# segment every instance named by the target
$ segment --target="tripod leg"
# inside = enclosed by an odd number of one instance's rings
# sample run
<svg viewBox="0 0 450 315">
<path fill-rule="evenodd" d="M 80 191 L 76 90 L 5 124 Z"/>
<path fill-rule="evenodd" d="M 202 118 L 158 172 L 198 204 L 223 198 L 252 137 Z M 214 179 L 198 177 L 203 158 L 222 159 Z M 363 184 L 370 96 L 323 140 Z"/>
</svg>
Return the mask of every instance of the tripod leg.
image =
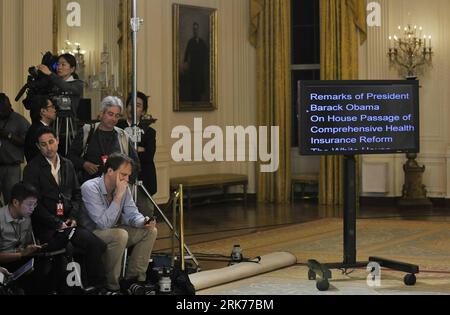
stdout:
<svg viewBox="0 0 450 315">
<path fill-rule="evenodd" d="M 72 117 L 69 121 L 69 125 L 70 127 L 69 131 L 70 139 L 70 146 L 75 138 L 75 135 L 76 131 L 74 127 L 74 124 L 73 119 Z"/>
<path fill-rule="evenodd" d="M 59 119 L 61 118 L 57 117 L 56 120 L 56 124 L 55 129 L 57 137 L 59 138 L 60 134 L 60 129 L 59 127 L 60 121 Z"/>
<path fill-rule="evenodd" d="M 180 236 L 176 232 L 169 219 L 167 218 L 159 207 L 153 199 L 145 187 L 141 184 L 137 186 L 139 187 L 143 190 L 145 194 L 153 204 L 155 208 L 164 220 L 168 227 L 173 231 L 174 231 L 175 235 L 180 240 Z M 196 265 L 198 267 L 200 266 L 198 261 L 193 254 L 186 244 L 184 244 L 184 248 Z"/>
<path fill-rule="evenodd" d="M 65 140 L 66 140 L 65 147 L 65 154 L 67 157 L 69 145 L 69 136 L 70 138 L 69 131 L 69 118 L 66 118 L 66 126 L 65 133 L 66 131 Z"/>
</svg>

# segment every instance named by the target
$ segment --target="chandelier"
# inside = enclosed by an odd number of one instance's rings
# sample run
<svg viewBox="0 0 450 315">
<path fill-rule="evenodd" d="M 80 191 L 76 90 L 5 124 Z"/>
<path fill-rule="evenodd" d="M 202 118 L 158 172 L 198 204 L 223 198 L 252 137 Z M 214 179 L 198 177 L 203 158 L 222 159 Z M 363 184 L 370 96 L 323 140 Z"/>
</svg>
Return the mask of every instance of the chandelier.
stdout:
<svg viewBox="0 0 450 315">
<path fill-rule="evenodd" d="M 391 66 L 397 67 L 399 74 L 408 78 L 414 78 L 423 71 L 424 66 L 431 65 L 433 53 L 432 46 L 432 36 L 422 35 L 422 27 L 413 26 L 409 24 L 403 28 L 404 33 L 402 37 L 397 37 L 397 35 L 389 36 L 389 52 L 388 54 Z M 397 30 L 402 31 L 402 27 L 400 25 Z"/>
</svg>

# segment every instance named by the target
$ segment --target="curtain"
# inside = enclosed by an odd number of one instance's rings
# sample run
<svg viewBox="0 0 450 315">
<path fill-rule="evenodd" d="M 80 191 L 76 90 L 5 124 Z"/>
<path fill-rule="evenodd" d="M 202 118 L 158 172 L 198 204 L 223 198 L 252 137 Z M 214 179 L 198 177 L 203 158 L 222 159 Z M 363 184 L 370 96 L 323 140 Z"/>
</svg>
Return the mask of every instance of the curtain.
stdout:
<svg viewBox="0 0 450 315">
<path fill-rule="evenodd" d="M 290 161 L 291 143 L 291 117 L 292 113 L 290 68 L 291 64 L 291 16 L 290 1 L 282 0 L 250 0 L 250 42 L 256 47 L 257 55 L 257 81 L 258 123 L 262 126 L 276 126 L 280 127 L 279 149 L 279 159 L 280 163 L 278 171 L 274 173 L 261 173 L 258 164 L 257 175 L 257 194 L 259 202 L 271 202 L 284 203 L 290 201 L 290 181 L 291 165 Z"/>
<path fill-rule="evenodd" d="M 365 4 L 365 0 L 320 0 L 321 52 L 321 76 L 322 80 L 353 80 L 358 79 L 358 56 L 359 44 L 365 42 L 367 29 Z M 343 202 L 343 157 L 332 156 L 330 157 L 323 157 L 321 163 L 321 172 L 319 188 L 319 201 L 321 205 L 336 206 L 341 206 Z"/>
<path fill-rule="evenodd" d="M 120 57 L 119 64 L 121 81 L 121 85 L 123 88 L 124 98 L 126 99 L 128 97 L 128 93 L 132 90 L 132 77 L 133 73 L 132 64 L 132 47 L 131 28 L 129 22 L 131 18 L 131 0 L 120 0 L 119 5 L 119 14 L 117 27 L 119 31 L 119 37 L 117 42 L 119 46 L 119 51 Z"/>
</svg>

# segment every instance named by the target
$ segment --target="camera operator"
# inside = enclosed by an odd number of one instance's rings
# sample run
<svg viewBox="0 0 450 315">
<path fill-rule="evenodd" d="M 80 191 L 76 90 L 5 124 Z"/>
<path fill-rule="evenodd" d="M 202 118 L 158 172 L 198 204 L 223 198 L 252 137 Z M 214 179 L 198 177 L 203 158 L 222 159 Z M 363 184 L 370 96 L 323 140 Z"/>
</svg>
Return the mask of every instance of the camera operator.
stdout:
<svg viewBox="0 0 450 315">
<path fill-rule="evenodd" d="M 21 175 L 21 170 L 20 166 L 24 161 L 24 146 L 26 134 L 30 125 L 24 117 L 13 110 L 9 99 L 4 93 L 0 93 L 0 191 L 3 195 L 3 199 L 6 204 L 10 199 L 10 193 L 13 186 L 20 181 Z"/>
<path fill-rule="evenodd" d="M 45 75 L 49 76 L 50 80 L 54 87 L 54 95 L 62 95 L 66 94 L 71 101 L 71 109 L 72 113 L 76 118 L 79 103 L 83 93 L 83 81 L 81 81 L 76 73 L 77 62 L 75 57 L 69 54 L 63 54 L 58 57 L 57 70 L 57 74 L 53 73 L 47 66 L 42 64 L 37 66 L 37 69 L 41 71 Z"/>
<path fill-rule="evenodd" d="M 40 152 L 36 145 L 37 141 L 37 133 L 40 128 L 47 127 L 51 126 L 56 119 L 57 114 L 55 105 L 52 102 L 52 101 L 45 96 L 37 96 L 35 99 L 35 103 L 34 108 L 31 109 L 30 113 L 32 121 L 32 124 L 28 131 L 26 135 L 25 142 L 25 156 L 28 164 L 36 157 Z"/>
</svg>

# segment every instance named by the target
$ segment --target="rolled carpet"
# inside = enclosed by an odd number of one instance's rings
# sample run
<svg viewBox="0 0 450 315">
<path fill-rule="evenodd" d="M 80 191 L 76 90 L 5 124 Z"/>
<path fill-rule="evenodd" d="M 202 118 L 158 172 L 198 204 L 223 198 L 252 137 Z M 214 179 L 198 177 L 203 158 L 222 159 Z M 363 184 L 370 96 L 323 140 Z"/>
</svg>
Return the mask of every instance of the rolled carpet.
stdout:
<svg viewBox="0 0 450 315">
<path fill-rule="evenodd" d="M 261 257 L 261 261 L 259 263 L 249 262 L 244 262 L 224 268 L 220 269 L 201 272 L 189 275 L 191 281 L 197 291 L 232 282 L 240 280 L 284 268 L 294 265 L 297 261 L 296 257 L 292 254 L 287 252 L 276 252 Z"/>
</svg>

